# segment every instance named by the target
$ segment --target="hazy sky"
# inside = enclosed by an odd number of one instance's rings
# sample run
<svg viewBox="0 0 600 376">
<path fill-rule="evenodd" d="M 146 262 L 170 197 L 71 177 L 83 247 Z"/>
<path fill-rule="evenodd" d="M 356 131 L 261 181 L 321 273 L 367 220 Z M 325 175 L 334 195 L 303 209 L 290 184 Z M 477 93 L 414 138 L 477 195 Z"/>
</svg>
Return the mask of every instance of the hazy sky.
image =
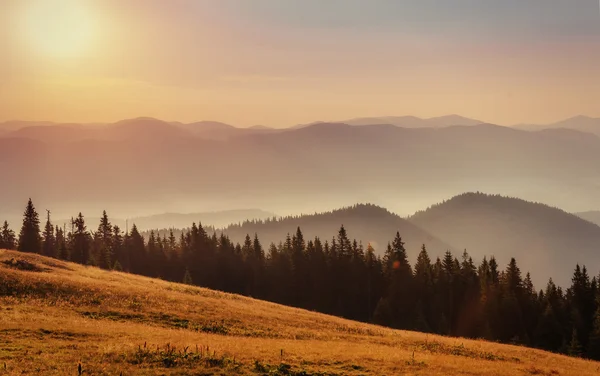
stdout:
<svg viewBox="0 0 600 376">
<path fill-rule="evenodd" d="M 412 115 L 427 117 L 456 113 L 494 123 L 549 122 L 580 114 L 600 117 L 600 12 L 597 0 L 209 0 L 0 0 L 0 119 L 104 122 L 139 116 L 185 121 L 218 120 L 244 126 L 259 124 L 285 126 L 319 120 L 339 120 L 361 116 Z"/>
</svg>

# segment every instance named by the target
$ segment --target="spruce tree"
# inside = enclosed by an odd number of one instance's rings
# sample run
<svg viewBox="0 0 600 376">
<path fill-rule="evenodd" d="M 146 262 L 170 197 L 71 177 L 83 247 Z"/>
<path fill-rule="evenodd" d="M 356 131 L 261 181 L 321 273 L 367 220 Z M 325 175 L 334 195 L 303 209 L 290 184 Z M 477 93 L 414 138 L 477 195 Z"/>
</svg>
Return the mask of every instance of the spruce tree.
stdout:
<svg viewBox="0 0 600 376">
<path fill-rule="evenodd" d="M 113 239 L 113 228 L 108 218 L 106 211 L 103 212 L 98 229 L 95 234 L 94 242 L 98 257 L 98 261 L 100 268 L 109 269 L 114 265 L 113 258 L 114 260 Z"/>
<path fill-rule="evenodd" d="M 403 329 L 409 328 L 413 321 L 415 298 L 413 287 L 413 277 L 412 270 L 408 261 L 404 243 L 398 231 L 393 242 L 389 245 L 385 255 L 387 267 L 386 276 L 388 283 L 387 291 L 383 299 L 378 304 L 377 311 L 374 318 L 377 323 Z"/>
<path fill-rule="evenodd" d="M 73 222 L 74 231 L 72 235 L 72 242 L 71 261 L 86 265 L 88 264 L 95 265 L 96 260 L 94 260 L 90 253 L 90 234 L 88 233 L 84 218 L 81 212 Z"/>
<path fill-rule="evenodd" d="M 35 209 L 31 199 L 29 199 L 23 217 L 23 224 L 19 236 L 18 250 L 22 252 L 30 252 L 37 253 L 41 252 L 41 242 L 39 220 L 39 216 Z"/>
<path fill-rule="evenodd" d="M 47 214 L 47 219 L 42 236 L 43 242 L 42 253 L 43 255 L 52 257 L 56 256 L 56 241 L 54 233 L 54 227 L 51 223 L 50 216 L 50 212 L 48 209 Z"/>
<path fill-rule="evenodd" d="M 9 225 L 7 221 L 4 221 L 2 228 L 0 232 L 0 239 L 1 243 L 0 248 L 3 248 L 7 249 L 12 250 L 16 249 L 16 240 L 14 230 L 10 229 Z"/>
<path fill-rule="evenodd" d="M 432 330 L 429 322 L 433 321 L 431 313 L 432 296 L 434 292 L 433 279 L 433 268 L 425 244 L 423 244 L 414 268 L 414 282 L 415 294 L 417 298 L 417 304 L 415 310 L 415 325 L 424 330 L 428 331 Z"/>
<path fill-rule="evenodd" d="M 129 257 L 130 268 L 131 272 L 138 274 L 148 273 L 147 256 L 144 239 L 139 232 L 136 225 L 134 223 L 127 238 L 125 246 L 127 249 L 127 253 Z"/>
</svg>

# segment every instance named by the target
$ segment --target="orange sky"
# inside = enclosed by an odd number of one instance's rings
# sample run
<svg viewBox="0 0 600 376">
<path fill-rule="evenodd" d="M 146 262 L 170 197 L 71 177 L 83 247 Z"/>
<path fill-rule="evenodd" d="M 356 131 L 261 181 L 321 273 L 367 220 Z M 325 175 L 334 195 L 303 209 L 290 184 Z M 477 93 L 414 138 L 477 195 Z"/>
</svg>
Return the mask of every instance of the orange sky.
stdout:
<svg viewBox="0 0 600 376">
<path fill-rule="evenodd" d="M 471 0 L 456 0 L 464 9 L 428 7 L 428 1 L 332 1 L 322 7 L 317 0 L 296 1 L 256 0 L 251 7 L 242 0 L 209 1 L 107 0 L 4 0 L 0 5 L 0 120 L 45 120 L 83 122 L 106 122 L 141 116 L 183 121 L 218 120 L 241 126 L 261 124 L 278 127 L 321 120 L 339 120 L 362 116 L 410 115 L 429 117 L 455 113 L 489 122 L 508 125 L 525 122 L 551 122 L 579 114 L 600 117 L 600 15 L 597 0 L 563 9 L 556 0 L 523 2 L 508 0 L 498 9 L 481 7 Z"/>
</svg>

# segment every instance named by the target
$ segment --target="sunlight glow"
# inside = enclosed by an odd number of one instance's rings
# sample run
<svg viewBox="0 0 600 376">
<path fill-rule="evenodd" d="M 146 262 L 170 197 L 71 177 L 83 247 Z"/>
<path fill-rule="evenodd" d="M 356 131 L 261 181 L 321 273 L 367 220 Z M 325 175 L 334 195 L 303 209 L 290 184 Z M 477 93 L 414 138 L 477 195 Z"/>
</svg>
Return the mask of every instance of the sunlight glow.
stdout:
<svg viewBox="0 0 600 376">
<path fill-rule="evenodd" d="M 83 55 L 91 46 L 95 32 L 95 20 L 87 2 L 79 0 L 37 0 L 27 4 L 23 9 L 22 34 L 26 42 L 34 53 L 53 58 L 71 58 Z"/>
</svg>

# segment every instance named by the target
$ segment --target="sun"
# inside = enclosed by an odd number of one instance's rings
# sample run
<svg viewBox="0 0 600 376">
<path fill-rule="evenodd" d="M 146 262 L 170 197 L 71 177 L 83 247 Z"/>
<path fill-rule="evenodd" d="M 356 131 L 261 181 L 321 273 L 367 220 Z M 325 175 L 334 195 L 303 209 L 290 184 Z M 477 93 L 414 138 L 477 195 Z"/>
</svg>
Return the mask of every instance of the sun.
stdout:
<svg viewBox="0 0 600 376">
<path fill-rule="evenodd" d="M 90 50 L 95 32 L 95 20 L 88 1 L 82 0 L 36 0 L 28 2 L 23 12 L 22 27 L 22 35 L 26 43 L 33 52 L 53 58 L 69 58 L 81 56 Z"/>
</svg>

